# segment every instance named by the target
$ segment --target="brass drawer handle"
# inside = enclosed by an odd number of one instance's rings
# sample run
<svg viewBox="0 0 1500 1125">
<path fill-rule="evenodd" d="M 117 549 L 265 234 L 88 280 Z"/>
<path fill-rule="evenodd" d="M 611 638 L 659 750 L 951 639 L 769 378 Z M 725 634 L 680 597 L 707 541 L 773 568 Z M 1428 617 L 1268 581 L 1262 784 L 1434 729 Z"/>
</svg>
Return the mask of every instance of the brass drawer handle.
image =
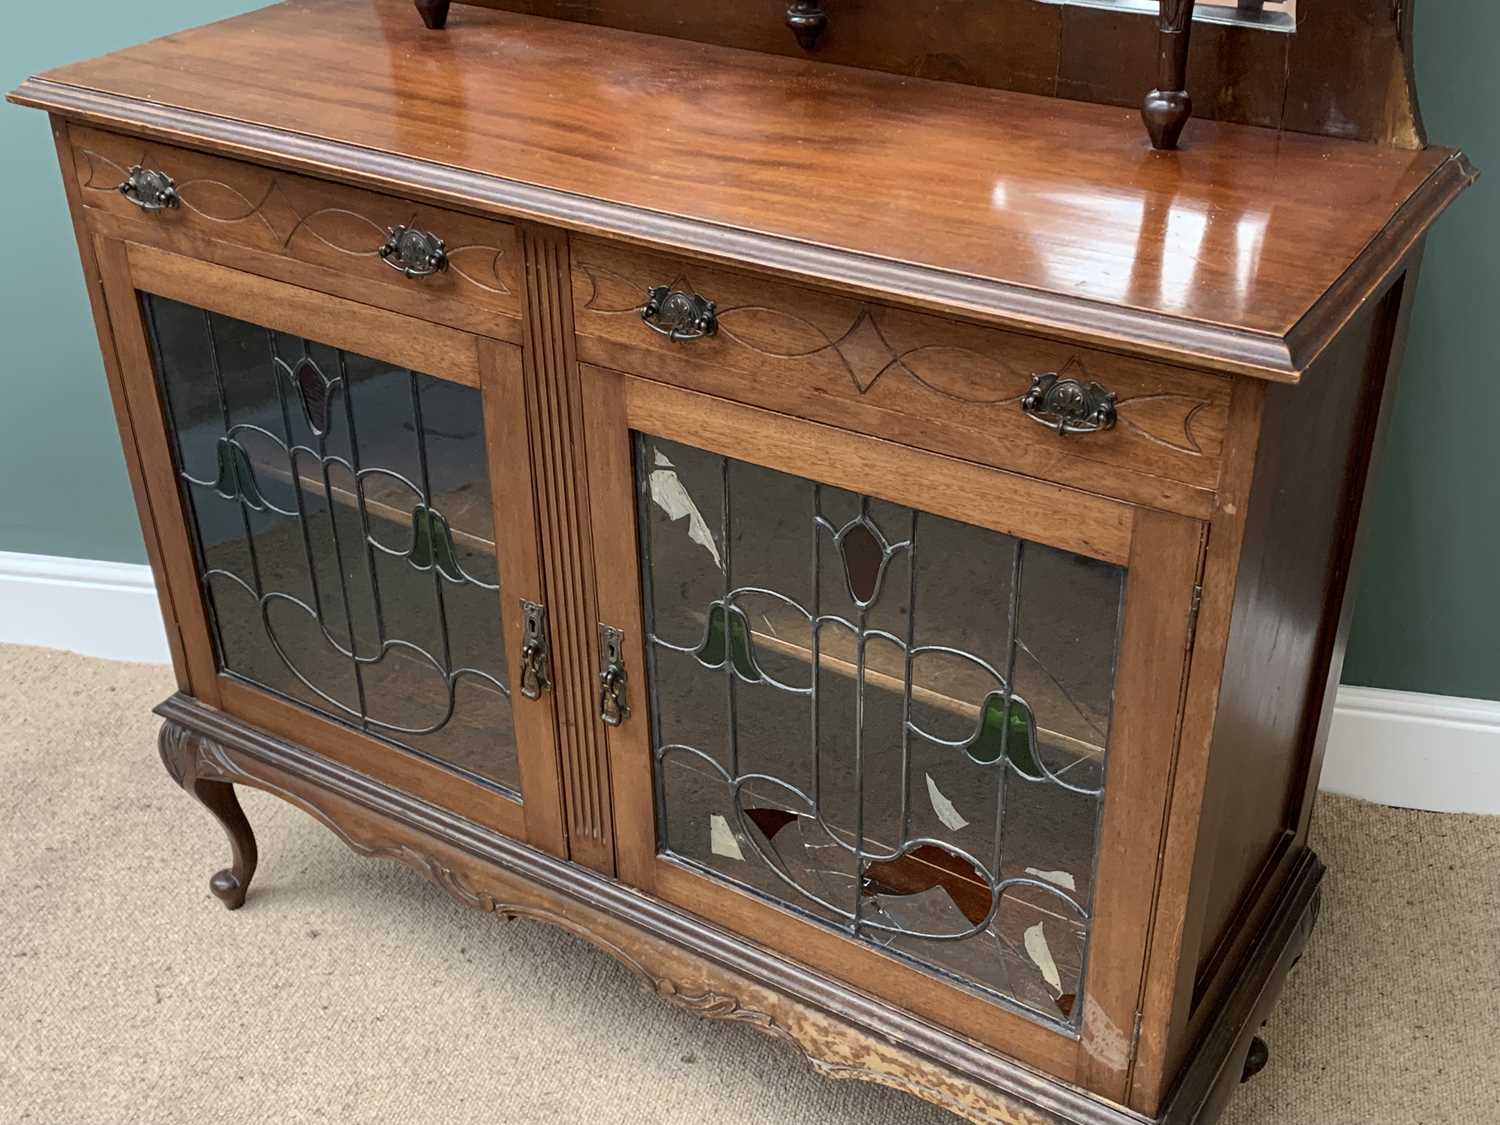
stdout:
<svg viewBox="0 0 1500 1125">
<path fill-rule="evenodd" d="M 177 208 L 180 203 L 174 180 L 162 171 L 146 168 L 140 165 L 134 165 L 127 172 L 127 178 L 116 188 L 126 199 L 144 211 L 153 212 Z"/>
<path fill-rule="evenodd" d="M 1060 435 L 1098 432 L 1112 429 L 1116 422 L 1116 394 L 1108 391 L 1097 382 L 1084 382 L 1071 378 L 1063 379 L 1056 373 L 1034 374 L 1031 386 L 1019 401 L 1022 413 Z"/>
<path fill-rule="evenodd" d="M 674 341 L 682 341 L 715 335 L 717 330 L 716 304 L 697 294 L 672 289 L 668 286 L 656 286 L 648 290 L 647 299 L 641 310 L 641 319 L 652 330 Z"/>
<path fill-rule="evenodd" d="M 433 234 L 415 226 L 401 225 L 389 229 L 387 238 L 377 250 L 378 255 L 392 268 L 407 278 L 421 278 L 445 271 L 449 265 L 444 241 Z"/>
</svg>

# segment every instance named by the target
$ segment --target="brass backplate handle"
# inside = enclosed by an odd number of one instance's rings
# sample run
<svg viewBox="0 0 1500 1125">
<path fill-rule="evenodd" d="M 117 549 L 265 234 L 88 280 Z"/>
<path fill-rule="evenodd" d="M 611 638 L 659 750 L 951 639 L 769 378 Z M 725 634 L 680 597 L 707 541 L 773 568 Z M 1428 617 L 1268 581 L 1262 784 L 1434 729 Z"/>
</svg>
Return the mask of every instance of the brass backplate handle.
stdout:
<svg viewBox="0 0 1500 1125">
<path fill-rule="evenodd" d="M 1091 433 L 1112 429 L 1116 422 L 1116 395 L 1096 382 L 1061 377 L 1056 373 L 1035 374 L 1031 385 L 1020 401 L 1020 409 L 1024 414 L 1060 435 Z"/>
<path fill-rule="evenodd" d="M 447 270 L 448 262 L 444 241 L 430 232 L 412 225 L 400 225 L 389 229 L 386 240 L 377 248 L 377 255 L 389 266 L 408 278 L 422 278 Z"/>
<path fill-rule="evenodd" d="M 523 642 L 521 652 L 520 692 L 524 698 L 535 700 L 551 686 L 546 630 L 546 607 L 523 598 L 519 600 L 523 611 Z"/>
<path fill-rule="evenodd" d="M 125 180 L 116 189 L 129 201 L 143 211 L 156 212 L 179 207 L 180 203 L 174 180 L 162 171 L 143 167 L 137 164 L 129 169 Z"/>
<path fill-rule="evenodd" d="M 622 650 L 623 633 L 618 629 L 600 622 L 599 627 L 600 661 L 600 718 L 608 726 L 619 727 L 630 714 L 628 698 L 627 679 Z"/>
<path fill-rule="evenodd" d="M 656 286 L 648 289 L 646 301 L 641 309 L 641 319 L 652 330 L 674 341 L 684 341 L 715 335 L 717 331 L 716 304 L 698 294 L 665 286 Z"/>
</svg>

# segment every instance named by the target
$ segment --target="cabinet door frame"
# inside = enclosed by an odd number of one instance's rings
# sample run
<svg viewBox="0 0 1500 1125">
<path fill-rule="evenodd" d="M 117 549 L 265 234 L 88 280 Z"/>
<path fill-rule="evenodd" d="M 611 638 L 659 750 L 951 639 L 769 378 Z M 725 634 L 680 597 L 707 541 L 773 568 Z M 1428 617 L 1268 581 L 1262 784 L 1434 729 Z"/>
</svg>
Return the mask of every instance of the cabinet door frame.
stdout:
<svg viewBox="0 0 1500 1125">
<path fill-rule="evenodd" d="M 165 408 L 160 396 L 140 294 L 149 293 L 476 388 L 481 396 L 495 528 L 501 591 L 502 644 L 514 679 L 524 626 L 520 597 L 541 602 L 540 562 L 520 354 L 516 346 L 136 242 L 95 235 L 94 244 L 126 398 L 162 547 L 162 561 L 183 638 L 185 672 L 192 695 L 200 700 L 405 791 L 558 856 L 566 856 L 552 692 L 528 701 L 512 686 L 512 710 L 523 799 L 520 803 L 498 790 L 219 669 L 205 593 L 201 586 Z"/>
<path fill-rule="evenodd" d="M 1151 510 L 977 464 L 588 365 L 581 365 L 601 621 L 621 629 L 633 714 L 607 732 L 616 819 L 616 861 L 621 880 L 1033 1066 L 1122 1102 L 1127 1090 L 1171 777 L 1205 525 L 1188 517 Z M 658 855 L 639 553 L 633 431 L 640 431 L 1127 566 L 1128 570 L 1083 997 L 1078 1033 L 1028 1017 L 788 910 Z"/>
</svg>

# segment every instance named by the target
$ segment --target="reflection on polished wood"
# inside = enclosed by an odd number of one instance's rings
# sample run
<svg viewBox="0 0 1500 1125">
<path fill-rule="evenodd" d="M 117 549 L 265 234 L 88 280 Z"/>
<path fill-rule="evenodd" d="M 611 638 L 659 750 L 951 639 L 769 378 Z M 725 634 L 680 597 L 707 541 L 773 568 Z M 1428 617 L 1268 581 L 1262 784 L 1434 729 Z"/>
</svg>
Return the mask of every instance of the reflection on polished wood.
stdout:
<svg viewBox="0 0 1500 1125">
<path fill-rule="evenodd" d="M 1105 4 L 1092 0 L 949 0 L 943 3 L 914 3 L 910 0 L 861 0 L 836 6 L 836 33 L 819 41 L 816 59 L 914 77 L 1136 108 L 1153 75 L 1158 49 L 1154 3 Z M 1187 83 L 1199 117 L 1416 148 L 1425 145 L 1411 72 L 1412 0 L 1317 0 L 1314 19 L 1303 20 L 1293 36 L 1203 21 L 1195 29 Z M 794 57 L 805 54 L 783 29 L 775 2 L 749 4 L 734 0 L 685 4 L 677 0 L 466 0 L 485 6 Z M 466 12 L 456 21 L 454 34 L 469 33 Z M 1259 7 L 1261 0 L 1240 0 L 1239 8 Z M 1215 0 L 1221 11 L 1234 0 Z M 1279 7 L 1292 16 L 1294 2 Z"/>
<path fill-rule="evenodd" d="M 1009 301 L 1044 298 L 1038 310 L 1068 328 L 1106 319 L 1105 304 L 1179 322 L 1188 349 L 1196 322 L 1230 328 L 1240 337 L 1285 337 L 1449 158 L 1449 149 L 1407 150 L 1193 121 L 1178 154 L 1154 153 L 1132 111 L 910 79 L 499 12 L 467 10 L 463 34 L 427 32 L 403 0 L 293 0 L 285 4 L 49 73 L 54 82 L 316 138 L 332 138 L 368 151 L 669 215 L 710 228 L 699 235 L 734 254 L 733 232 L 773 235 L 817 253 L 825 248 L 956 275 L 1003 288 Z M 568 225 L 607 230 L 623 222 L 606 208 L 579 206 Z M 369 175 L 422 185 L 423 168 L 368 160 Z M 898 283 L 866 261 L 872 287 Z M 25 100 L 47 104 L 48 91 L 23 92 Z M 981 285 L 974 304 L 993 304 Z"/>
</svg>

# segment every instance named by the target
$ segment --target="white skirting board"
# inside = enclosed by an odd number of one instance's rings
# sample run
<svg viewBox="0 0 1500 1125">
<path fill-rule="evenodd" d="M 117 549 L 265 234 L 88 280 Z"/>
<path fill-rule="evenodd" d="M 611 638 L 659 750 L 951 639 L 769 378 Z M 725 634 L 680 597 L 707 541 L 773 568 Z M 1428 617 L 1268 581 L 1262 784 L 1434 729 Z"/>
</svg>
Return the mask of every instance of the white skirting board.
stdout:
<svg viewBox="0 0 1500 1125">
<path fill-rule="evenodd" d="M 56 648 L 102 658 L 139 662 L 170 663 L 170 654 L 149 566 L 0 551 L 0 642 Z"/>
<path fill-rule="evenodd" d="M 1500 703 L 1344 685 L 1338 693 L 1321 783 L 1324 790 L 1391 805 L 1448 812 L 1500 813 Z M 167 662 L 170 657 L 148 566 L 0 552 L 0 642 L 59 648 L 87 655 L 126 661 Z"/>
<path fill-rule="evenodd" d="M 1342 685 L 1338 692 L 1320 784 L 1321 789 L 1394 806 L 1437 811 L 1500 814 L 1500 702 Z"/>
</svg>

